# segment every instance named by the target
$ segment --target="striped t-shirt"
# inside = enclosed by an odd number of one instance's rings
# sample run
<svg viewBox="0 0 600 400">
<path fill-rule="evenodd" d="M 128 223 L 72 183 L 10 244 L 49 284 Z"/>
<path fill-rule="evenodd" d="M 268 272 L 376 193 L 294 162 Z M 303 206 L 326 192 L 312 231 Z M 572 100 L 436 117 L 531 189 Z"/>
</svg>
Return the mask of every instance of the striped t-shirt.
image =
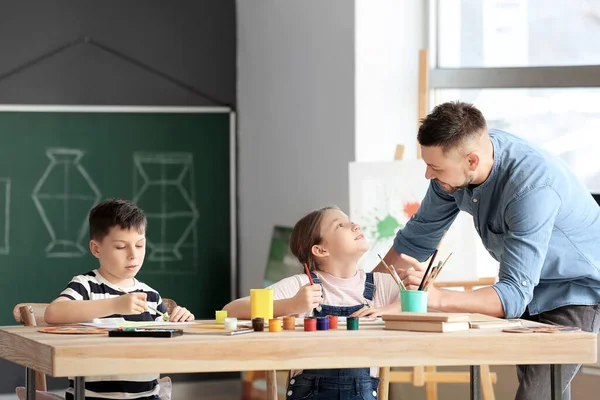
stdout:
<svg viewBox="0 0 600 400">
<path fill-rule="evenodd" d="M 140 399 L 144 400 L 159 399 L 158 395 L 159 391 L 158 374 L 145 374 L 141 375 L 120 375 L 85 378 L 85 400 L 118 399 Z M 78 275 L 73 278 L 61 295 L 72 300 L 94 300 L 109 299 L 123 294 L 117 287 L 106 280 L 96 269 L 83 275 Z M 158 292 L 134 278 L 135 283 L 133 287 L 122 288 L 129 292 L 146 292 L 148 305 L 164 313 L 166 308 Z M 161 317 L 150 309 L 139 315 L 108 315 L 101 318 L 112 318 L 121 317 L 128 321 L 153 321 Z M 74 381 L 70 376 L 69 385 L 66 394 L 66 400 L 74 400 Z"/>
</svg>

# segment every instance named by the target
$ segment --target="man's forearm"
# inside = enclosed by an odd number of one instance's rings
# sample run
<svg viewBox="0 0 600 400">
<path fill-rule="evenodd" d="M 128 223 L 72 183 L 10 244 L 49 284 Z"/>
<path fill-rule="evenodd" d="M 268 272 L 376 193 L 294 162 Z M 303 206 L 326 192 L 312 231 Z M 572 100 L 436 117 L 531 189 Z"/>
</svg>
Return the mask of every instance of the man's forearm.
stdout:
<svg viewBox="0 0 600 400">
<path fill-rule="evenodd" d="M 444 312 L 467 313 L 478 313 L 503 318 L 505 314 L 501 301 L 496 291 L 491 287 L 482 288 L 482 289 L 466 292 L 439 289 L 437 292 L 439 298 L 431 306 L 437 310 Z"/>
</svg>

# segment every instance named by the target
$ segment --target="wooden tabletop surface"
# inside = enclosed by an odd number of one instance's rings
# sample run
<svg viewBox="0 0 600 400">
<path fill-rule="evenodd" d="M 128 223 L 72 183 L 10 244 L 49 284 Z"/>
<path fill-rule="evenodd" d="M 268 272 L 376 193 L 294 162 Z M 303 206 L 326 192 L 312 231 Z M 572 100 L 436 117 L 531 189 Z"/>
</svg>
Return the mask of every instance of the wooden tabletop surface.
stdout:
<svg viewBox="0 0 600 400">
<path fill-rule="evenodd" d="M 595 363 L 597 356 L 597 338 L 595 334 L 582 332 L 544 333 L 505 333 L 498 329 L 472 329 L 460 332 L 430 333 L 383 330 L 382 326 L 363 327 L 357 331 L 349 331 L 342 327 L 338 330 L 307 332 L 298 327 L 296 331 L 258 332 L 233 336 L 188 334 L 172 338 L 115 338 L 104 335 L 80 335 L 50 334 L 38 332 L 38 327 L 0 327 L 0 357 L 56 377 L 152 373 L 172 373 L 321 368 L 437 365 L 435 366 Z"/>
</svg>

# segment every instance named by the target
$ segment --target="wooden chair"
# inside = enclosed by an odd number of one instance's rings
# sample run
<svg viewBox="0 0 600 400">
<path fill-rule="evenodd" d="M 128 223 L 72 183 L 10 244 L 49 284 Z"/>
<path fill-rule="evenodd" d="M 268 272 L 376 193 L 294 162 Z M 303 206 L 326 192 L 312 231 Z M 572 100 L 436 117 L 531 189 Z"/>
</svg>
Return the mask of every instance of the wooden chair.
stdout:
<svg viewBox="0 0 600 400">
<path fill-rule="evenodd" d="M 436 366 L 421 366 L 419 367 L 414 367 L 412 372 L 408 371 L 390 371 L 390 367 L 384 367 L 380 368 L 380 378 L 381 380 L 379 388 L 380 393 L 379 400 L 387 400 L 389 391 L 389 383 L 411 383 L 415 386 L 426 386 L 426 400 L 437 400 L 437 383 L 470 383 L 470 372 L 438 372 Z M 494 400 L 493 383 L 497 383 L 497 377 L 496 373 L 491 373 L 488 365 L 481 365 L 480 367 L 482 394 L 484 400 Z M 476 287 L 493 285 L 496 279 L 492 277 L 490 278 L 482 278 L 476 281 L 443 282 L 435 283 L 435 287 L 449 287 L 464 288 L 465 291 L 469 291 Z"/>
<path fill-rule="evenodd" d="M 13 316 L 16 322 L 25 326 L 42 326 L 49 325 L 45 322 L 44 315 L 49 303 L 18 303 L 13 309 Z M 47 391 L 46 377 L 44 373 L 39 371 L 35 371 L 35 377 L 36 389 L 39 393 L 35 396 L 41 395 L 40 398 L 45 394 L 50 395 Z M 169 314 L 177 307 L 177 303 L 173 300 L 168 298 L 163 298 L 163 302 Z M 167 380 L 170 382 L 170 378 L 161 378 Z M 21 391 L 21 388 L 17 388 L 17 392 Z"/>
</svg>

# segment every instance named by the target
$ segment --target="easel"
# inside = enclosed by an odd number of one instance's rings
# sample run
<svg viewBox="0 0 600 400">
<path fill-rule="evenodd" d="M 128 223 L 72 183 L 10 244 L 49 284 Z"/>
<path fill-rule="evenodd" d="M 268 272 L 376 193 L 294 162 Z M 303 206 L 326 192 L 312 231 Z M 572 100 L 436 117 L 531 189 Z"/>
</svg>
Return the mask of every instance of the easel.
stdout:
<svg viewBox="0 0 600 400">
<path fill-rule="evenodd" d="M 388 379 L 389 383 L 411 383 L 415 386 L 425 386 L 427 400 L 437 400 L 437 383 L 470 383 L 470 372 L 438 372 L 436 366 L 418 366 L 413 368 L 413 372 L 403 371 L 391 371 L 387 367 L 380 374 L 380 380 Z M 427 114 L 428 82 L 428 57 L 426 49 L 420 49 L 419 54 L 419 74 L 418 97 L 418 120 L 420 124 Z M 480 365 L 483 400 L 495 400 L 493 385 L 497 380 L 497 375 L 490 372 L 489 365 Z M 436 287 L 461 287 L 466 291 L 471 290 L 477 286 L 484 286 L 494 284 L 495 278 L 483 278 L 477 281 L 435 283 Z M 405 146 L 399 143 L 396 147 L 394 160 L 399 161 L 403 159 Z M 417 142 L 417 158 L 422 159 L 420 146 Z M 380 393 L 380 399 L 387 400 L 388 396 L 387 390 L 385 393 Z M 379 387 L 388 388 L 389 384 L 384 384 Z"/>
</svg>

